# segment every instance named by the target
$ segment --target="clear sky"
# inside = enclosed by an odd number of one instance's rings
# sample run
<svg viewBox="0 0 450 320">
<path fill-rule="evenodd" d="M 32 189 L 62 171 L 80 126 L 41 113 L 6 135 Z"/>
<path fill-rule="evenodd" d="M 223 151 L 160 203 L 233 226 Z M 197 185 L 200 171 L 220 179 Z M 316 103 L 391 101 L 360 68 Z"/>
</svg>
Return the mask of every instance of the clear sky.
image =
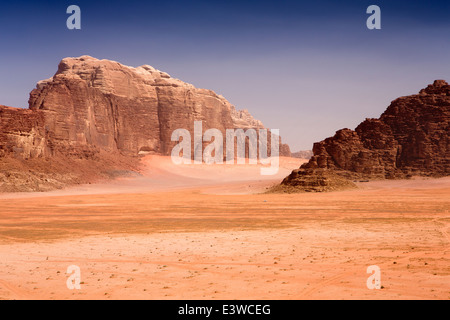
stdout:
<svg viewBox="0 0 450 320">
<path fill-rule="evenodd" d="M 0 6 L 0 104 L 26 108 L 29 93 L 38 81 L 53 76 L 62 57 L 88 55 L 101 59 L 112 59 L 131 66 L 149 64 L 197 87 L 211 89 L 224 96 L 239 109 L 247 109 L 267 127 L 279 129 L 284 141 L 290 144 L 292 151 L 311 149 L 312 144 L 334 134 L 336 130 L 346 127 L 354 129 L 356 125 L 367 117 L 378 117 L 392 100 L 400 96 L 416 93 L 435 79 L 450 80 L 450 1 L 395 1 L 366 0 L 266 1 L 231 0 L 221 1 L 74 1 L 26 1 L 2 2 Z M 366 8 L 373 3 L 381 8 L 381 30 L 368 30 Z M 81 8 L 81 30 L 68 30 L 66 9 L 73 3 Z"/>
</svg>

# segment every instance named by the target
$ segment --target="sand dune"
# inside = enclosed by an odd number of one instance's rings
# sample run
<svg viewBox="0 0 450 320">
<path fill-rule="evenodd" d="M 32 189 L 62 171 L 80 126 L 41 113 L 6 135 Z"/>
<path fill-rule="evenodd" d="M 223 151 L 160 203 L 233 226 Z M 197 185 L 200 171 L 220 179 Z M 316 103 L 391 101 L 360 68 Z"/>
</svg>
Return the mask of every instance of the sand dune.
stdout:
<svg viewBox="0 0 450 320">
<path fill-rule="evenodd" d="M 25 192 L 13 193 L 0 193 L 0 199 L 26 198 L 35 197 L 60 196 L 78 195 L 131 193 L 150 192 L 171 191 L 203 186 L 207 187 L 229 185 L 244 185 L 248 182 L 266 186 L 278 183 L 294 169 L 298 168 L 303 163 L 307 161 L 303 159 L 280 157 L 280 165 L 278 173 L 275 175 L 261 176 L 260 172 L 261 164 L 226 165 L 224 164 L 208 165 L 204 164 L 176 165 L 172 162 L 170 157 L 154 155 L 150 155 L 142 158 L 143 167 L 140 174 L 133 174 L 110 181 L 110 180 L 93 184 L 70 187 L 63 190 L 34 193 Z M 253 190 L 242 190 L 238 192 L 258 192 L 263 189 Z"/>
</svg>

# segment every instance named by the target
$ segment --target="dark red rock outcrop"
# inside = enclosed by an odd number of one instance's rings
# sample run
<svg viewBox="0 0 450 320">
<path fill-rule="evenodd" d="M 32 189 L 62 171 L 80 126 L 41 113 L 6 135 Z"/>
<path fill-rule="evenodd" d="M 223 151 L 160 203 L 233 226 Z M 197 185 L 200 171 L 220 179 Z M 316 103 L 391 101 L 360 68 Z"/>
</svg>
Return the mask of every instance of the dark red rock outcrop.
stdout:
<svg viewBox="0 0 450 320">
<path fill-rule="evenodd" d="M 280 185 L 271 188 L 267 193 L 296 193 L 300 191 L 303 192 L 327 192 L 344 190 L 357 188 L 353 182 L 340 175 L 333 170 L 320 168 L 313 169 L 299 169 L 295 170 L 288 176 L 284 179 Z"/>
<path fill-rule="evenodd" d="M 314 168 L 329 169 L 342 175 L 349 177 L 382 178 L 404 178 L 412 175 L 429 176 L 446 176 L 450 174 L 450 87 L 444 80 L 436 80 L 433 84 L 422 90 L 418 94 L 399 98 L 393 101 L 379 119 L 366 119 L 355 130 L 345 129 L 340 130 L 332 137 L 314 144 L 313 150 L 314 154 L 308 163 L 301 166 L 300 170 L 309 170 L 310 174 L 314 174 Z"/>
</svg>

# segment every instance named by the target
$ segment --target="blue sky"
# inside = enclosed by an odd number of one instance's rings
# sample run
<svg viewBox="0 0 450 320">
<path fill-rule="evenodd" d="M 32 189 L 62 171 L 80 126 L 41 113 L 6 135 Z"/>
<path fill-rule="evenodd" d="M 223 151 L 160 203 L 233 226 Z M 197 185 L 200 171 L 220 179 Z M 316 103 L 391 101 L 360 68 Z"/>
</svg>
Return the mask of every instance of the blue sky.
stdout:
<svg viewBox="0 0 450 320">
<path fill-rule="evenodd" d="M 61 58 L 86 54 L 102 59 L 112 59 L 131 66 L 149 64 L 198 87 L 211 89 L 224 96 L 239 109 L 247 109 L 268 127 L 280 129 L 280 133 L 293 150 L 310 149 L 313 142 L 322 140 L 343 127 L 353 128 L 367 117 L 378 117 L 394 98 L 415 93 L 436 79 L 450 80 L 450 1 L 379 1 L 375 0 L 329 1 L 233 1 L 75 1 L 3 2 L 0 7 L 0 104 L 27 108 L 28 95 L 38 81 L 53 76 Z M 71 3 L 81 7 L 82 30 L 67 30 L 66 25 L 66 9 Z M 382 30 L 366 29 L 367 7 L 373 4 L 381 7 Z"/>
</svg>

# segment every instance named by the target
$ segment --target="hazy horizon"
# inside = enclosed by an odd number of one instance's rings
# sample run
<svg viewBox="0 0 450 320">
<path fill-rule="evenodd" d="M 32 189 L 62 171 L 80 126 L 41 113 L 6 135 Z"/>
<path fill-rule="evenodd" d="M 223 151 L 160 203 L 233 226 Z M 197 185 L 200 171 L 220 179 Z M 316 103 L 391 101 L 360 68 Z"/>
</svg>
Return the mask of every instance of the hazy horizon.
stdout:
<svg viewBox="0 0 450 320">
<path fill-rule="evenodd" d="M 0 24 L 0 38 L 4 48 L 1 53 L 0 104 L 16 107 L 26 107 L 29 94 L 38 81 L 53 76 L 61 59 L 70 56 L 89 55 L 99 59 L 109 59 L 135 67 L 148 64 L 197 87 L 210 89 L 223 96 L 239 109 L 246 109 L 267 127 L 279 129 L 284 142 L 288 143 L 293 151 L 312 149 L 312 144 L 334 134 L 336 130 L 347 127 L 353 129 L 366 118 L 379 116 L 393 100 L 400 96 L 414 94 L 437 79 L 450 80 L 449 45 L 448 38 L 450 27 L 450 3 L 442 1 L 351 1 L 337 3 L 330 1 L 317 1 L 313 3 L 298 1 L 201 1 L 158 3 L 151 1 L 145 3 L 118 1 L 77 2 L 50 1 L 43 4 L 20 1 L 2 5 Z M 381 7 L 382 30 L 366 29 L 366 8 L 373 3 Z M 66 9 L 71 3 L 81 7 L 81 30 L 67 30 L 66 25 Z"/>
</svg>

